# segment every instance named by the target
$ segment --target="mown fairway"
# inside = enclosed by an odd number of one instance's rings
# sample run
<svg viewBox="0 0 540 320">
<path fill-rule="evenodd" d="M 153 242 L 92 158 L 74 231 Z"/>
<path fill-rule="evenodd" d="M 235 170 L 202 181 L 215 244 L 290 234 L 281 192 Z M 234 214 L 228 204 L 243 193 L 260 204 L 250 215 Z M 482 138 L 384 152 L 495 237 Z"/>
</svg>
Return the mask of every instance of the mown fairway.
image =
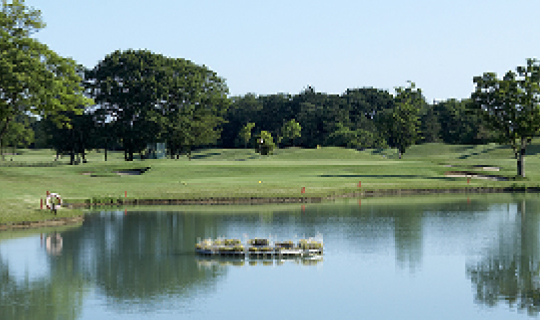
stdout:
<svg viewBox="0 0 540 320">
<path fill-rule="evenodd" d="M 94 198 L 124 198 L 126 190 L 129 199 L 184 199 L 248 197 L 324 197 L 375 189 L 439 189 L 473 187 L 536 186 L 540 184 L 540 162 L 537 155 L 540 145 L 531 145 L 526 162 L 527 180 L 513 181 L 499 181 L 472 179 L 467 184 L 467 177 L 446 177 L 444 172 L 464 170 L 510 177 L 516 175 L 515 163 L 511 150 L 497 145 L 475 146 L 455 146 L 440 144 L 427 144 L 412 147 L 402 160 L 398 160 L 394 150 L 375 151 L 371 150 L 360 151 L 331 147 L 319 149 L 306 149 L 294 148 L 277 150 L 273 156 L 259 158 L 252 150 L 236 149 L 209 149 L 194 153 L 192 160 L 140 160 L 124 162 L 122 153 L 109 153 L 109 161 L 104 162 L 102 153 L 91 152 L 88 163 L 74 166 L 66 165 L 67 158 L 59 160 L 61 164 L 49 167 L 24 167 L 11 165 L 48 164 L 53 162 L 53 152 L 48 150 L 18 150 L 19 155 L 7 156 L 5 162 L 0 162 L 0 222 L 42 218 L 51 214 L 33 210 L 39 208 L 39 199 L 44 198 L 47 190 L 61 195 L 66 202 L 81 202 Z M 118 175 L 115 171 L 145 168 L 151 168 L 141 175 Z M 497 172 L 485 172 L 472 166 L 494 166 L 502 168 Z M 59 215 L 70 215 L 69 210 L 60 210 Z M 300 193 L 305 186 L 305 194 Z"/>
</svg>

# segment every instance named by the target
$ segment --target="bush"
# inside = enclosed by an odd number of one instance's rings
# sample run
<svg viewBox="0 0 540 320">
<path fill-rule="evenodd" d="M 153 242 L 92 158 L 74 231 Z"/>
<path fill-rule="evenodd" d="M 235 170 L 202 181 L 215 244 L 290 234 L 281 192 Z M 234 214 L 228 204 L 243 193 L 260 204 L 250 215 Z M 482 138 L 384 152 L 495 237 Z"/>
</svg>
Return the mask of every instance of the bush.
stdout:
<svg viewBox="0 0 540 320">
<path fill-rule="evenodd" d="M 270 133 L 266 131 L 261 131 L 261 132 L 257 137 L 256 142 L 256 147 L 255 151 L 258 153 L 260 152 L 261 155 L 268 155 L 272 154 L 275 147 L 275 142 L 274 144 L 273 139 Z M 261 140 L 262 138 L 262 142 L 261 144 Z"/>
</svg>

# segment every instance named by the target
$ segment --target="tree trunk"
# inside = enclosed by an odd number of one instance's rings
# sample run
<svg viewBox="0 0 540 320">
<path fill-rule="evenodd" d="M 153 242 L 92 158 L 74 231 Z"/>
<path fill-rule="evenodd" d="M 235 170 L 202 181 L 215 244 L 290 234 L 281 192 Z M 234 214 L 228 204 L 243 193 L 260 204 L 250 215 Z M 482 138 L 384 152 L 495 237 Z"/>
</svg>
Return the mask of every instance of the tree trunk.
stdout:
<svg viewBox="0 0 540 320">
<path fill-rule="evenodd" d="M 105 142 L 104 155 L 104 159 L 105 163 L 107 161 L 107 157 L 108 143 L 108 138 L 105 138 Z"/>
<path fill-rule="evenodd" d="M 5 125 L 1 128 L 0 133 L 0 141 L 1 141 L 6 133 L 7 133 L 8 127 L 12 118 L 13 117 L 7 117 L 5 121 Z M 3 150 L 1 150 L 2 152 L 2 160 L 4 160 Z"/>
<path fill-rule="evenodd" d="M 524 164 L 525 149 L 524 148 L 520 150 L 517 161 L 517 175 L 523 177 L 525 177 Z"/>
<path fill-rule="evenodd" d="M 526 151 L 526 148 L 528 140 L 525 138 L 521 138 L 520 150 L 519 151 L 517 162 L 517 175 L 523 177 L 525 177 L 525 172 L 524 163 Z"/>
</svg>

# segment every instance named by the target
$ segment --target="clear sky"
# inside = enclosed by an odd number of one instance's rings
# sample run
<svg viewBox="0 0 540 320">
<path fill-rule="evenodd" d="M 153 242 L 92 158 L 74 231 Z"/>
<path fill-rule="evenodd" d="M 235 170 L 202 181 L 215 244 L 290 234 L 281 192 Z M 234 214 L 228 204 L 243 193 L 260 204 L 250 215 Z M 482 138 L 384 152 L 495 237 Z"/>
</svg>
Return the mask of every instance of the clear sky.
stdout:
<svg viewBox="0 0 540 320">
<path fill-rule="evenodd" d="M 469 97 L 474 88 L 472 78 L 487 71 L 503 73 L 525 63 L 526 58 L 540 57 L 540 41 L 537 37 L 540 31 L 540 0 L 373 0 L 369 1 L 355 0 L 310 1 L 298 0 L 247 1 L 231 0 L 27 0 L 26 4 L 42 11 L 47 27 L 35 36 L 63 56 L 68 56 L 91 69 L 108 54 L 116 50 L 145 49 L 171 57 L 188 59 L 198 64 L 204 64 L 225 78 L 232 95 L 243 95 L 247 93 L 270 94 L 281 92 L 296 94 L 309 85 L 321 92 L 342 94 L 347 88 L 374 87 L 394 92 L 394 87 L 406 85 L 408 80 L 416 82 L 428 100 Z"/>
</svg>

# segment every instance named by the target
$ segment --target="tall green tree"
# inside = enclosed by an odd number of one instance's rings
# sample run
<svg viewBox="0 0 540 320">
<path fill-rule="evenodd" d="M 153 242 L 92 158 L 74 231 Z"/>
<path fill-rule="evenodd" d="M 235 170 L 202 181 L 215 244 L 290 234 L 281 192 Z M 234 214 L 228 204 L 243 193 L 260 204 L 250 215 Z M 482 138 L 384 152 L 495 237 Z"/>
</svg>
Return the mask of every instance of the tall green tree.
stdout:
<svg viewBox="0 0 540 320">
<path fill-rule="evenodd" d="M 107 113 L 112 120 L 117 135 L 124 147 L 126 161 L 133 160 L 133 153 L 143 151 L 148 142 L 166 141 L 171 155 L 177 155 L 184 148 L 188 154 L 193 146 L 210 144 L 216 141 L 220 135 L 219 125 L 223 122 L 223 115 L 229 104 L 227 96 L 228 90 L 223 79 L 205 66 L 199 66 L 187 60 L 170 58 L 144 50 L 115 51 L 108 55 L 91 70 L 87 72 L 88 85 L 96 101 Z"/>
<path fill-rule="evenodd" d="M 416 143 L 419 138 L 420 119 L 419 114 L 422 106 L 425 102 L 420 89 L 417 89 L 414 82 L 410 82 L 408 87 L 400 87 L 396 88 L 395 103 L 393 110 L 389 112 L 385 120 L 385 127 L 390 146 L 398 149 L 399 159 L 401 159 L 407 148 Z"/>
<path fill-rule="evenodd" d="M 178 156 L 178 152 L 184 151 L 190 159 L 192 147 L 214 144 L 220 138 L 222 129 L 221 125 L 225 122 L 224 118 L 231 101 L 227 98 L 228 90 L 224 79 L 220 77 L 213 71 L 204 66 L 199 66 L 189 61 L 182 59 L 175 59 L 167 58 L 167 62 L 165 86 L 167 94 L 164 100 L 160 103 L 159 112 L 164 116 L 166 129 L 162 138 L 166 141 L 172 156 Z"/>
<path fill-rule="evenodd" d="M 26 6 L 23 0 L 14 0 L 10 2 L 2 0 L 0 8 L 0 140 L 8 131 L 9 125 L 17 115 L 31 113 L 42 116 L 54 115 L 61 111 L 75 110 L 82 105 L 88 105 L 91 101 L 83 95 L 83 90 L 80 73 L 80 69 L 72 59 L 64 58 L 60 56 L 43 44 L 30 36 L 45 27 L 40 11 Z"/>
<path fill-rule="evenodd" d="M 473 78 L 475 85 L 475 90 L 472 95 L 473 102 L 472 107 L 474 111 L 481 115 L 497 134 L 499 143 L 511 145 L 517 162 L 517 175 L 525 177 L 524 161 L 527 147 L 531 140 L 540 130 L 540 62 L 535 59 L 527 59 L 527 65 L 516 67 L 516 72 L 508 71 L 502 79 L 498 79 L 496 74 L 488 72 Z"/>
<path fill-rule="evenodd" d="M 156 133 L 156 125 L 152 123 L 155 109 L 157 104 L 166 93 L 163 82 L 159 81 L 162 76 L 159 71 L 163 64 L 163 57 L 152 53 L 146 50 L 116 51 L 108 55 L 91 70 L 87 70 L 86 77 L 87 84 L 96 102 L 101 108 L 105 110 L 113 123 L 115 131 L 124 148 L 125 160 L 132 161 L 135 153 L 144 149 L 147 143 L 151 141 Z"/>
</svg>

